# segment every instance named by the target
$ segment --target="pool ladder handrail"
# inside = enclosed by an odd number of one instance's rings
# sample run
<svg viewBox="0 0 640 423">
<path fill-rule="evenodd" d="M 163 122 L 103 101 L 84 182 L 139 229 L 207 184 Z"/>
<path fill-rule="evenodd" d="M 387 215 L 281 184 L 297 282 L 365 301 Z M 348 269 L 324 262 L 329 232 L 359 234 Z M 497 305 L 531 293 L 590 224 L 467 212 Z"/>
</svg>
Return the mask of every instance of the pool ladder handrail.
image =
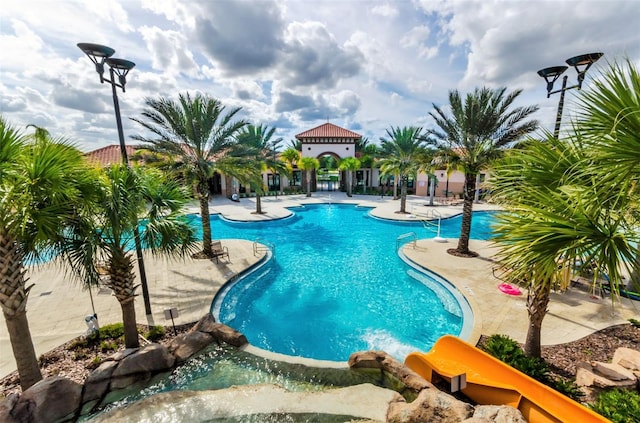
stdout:
<svg viewBox="0 0 640 423">
<path fill-rule="evenodd" d="M 415 212 L 414 208 L 413 214 L 421 220 L 425 229 L 431 231 L 435 229 L 436 233 L 436 238 L 440 238 L 441 222 L 441 214 L 437 210 L 433 209 L 429 209 L 424 212 Z"/>
<path fill-rule="evenodd" d="M 411 243 L 412 243 L 414 248 L 416 247 L 417 239 L 417 234 L 414 232 L 410 232 L 398 236 L 396 240 L 396 251 L 398 251 L 401 243 L 404 240 L 408 238 L 412 238 Z"/>
<path fill-rule="evenodd" d="M 265 240 L 258 238 L 256 238 L 253 243 L 253 252 L 254 256 L 258 255 L 260 253 L 267 251 L 271 251 L 271 253 L 275 258 L 275 253 L 276 249 L 274 244 Z"/>
</svg>

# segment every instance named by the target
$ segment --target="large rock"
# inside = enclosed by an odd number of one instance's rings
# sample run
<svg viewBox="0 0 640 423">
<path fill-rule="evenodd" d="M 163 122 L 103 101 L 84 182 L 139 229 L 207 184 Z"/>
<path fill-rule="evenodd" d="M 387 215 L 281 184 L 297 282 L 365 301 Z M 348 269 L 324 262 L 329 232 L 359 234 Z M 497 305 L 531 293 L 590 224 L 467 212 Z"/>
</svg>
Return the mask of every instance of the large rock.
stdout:
<svg viewBox="0 0 640 423">
<path fill-rule="evenodd" d="M 135 382 L 149 378 L 154 374 L 172 368 L 175 361 L 174 356 L 170 354 L 167 348 L 160 344 L 152 344 L 134 353 L 127 356 L 119 362 L 117 368 L 113 371 L 112 376 L 111 389 L 120 389 L 126 387 Z"/>
<path fill-rule="evenodd" d="M 360 351 L 352 354 L 347 362 L 351 368 L 365 368 L 380 369 L 392 375 L 400 381 L 403 385 L 417 393 L 426 388 L 434 388 L 434 386 L 402 363 L 383 351 Z"/>
<path fill-rule="evenodd" d="M 179 335 L 174 339 L 169 346 L 169 352 L 175 357 L 177 362 L 181 363 L 185 361 L 193 355 L 213 342 L 214 338 L 211 334 L 197 331 Z"/>
<path fill-rule="evenodd" d="M 394 402 L 390 404 L 387 422 L 392 423 L 420 423 L 427 422 L 450 423 L 459 423 L 473 416 L 474 407 L 467 403 L 461 401 L 448 394 L 436 389 L 424 389 L 412 403 Z"/>
<path fill-rule="evenodd" d="M 191 328 L 189 332 L 201 332 L 210 334 L 217 340 L 222 341 L 237 348 L 243 347 L 248 344 L 246 337 L 241 333 L 232 328 L 221 323 L 216 323 L 213 317 L 209 314 L 207 314 Z"/>
<path fill-rule="evenodd" d="M 19 394 L 14 393 L 5 398 L 0 400 L 0 422 L 9 423 L 18 423 L 11 414 L 11 412 L 15 406 L 19 399 Z"/>
<path fill-rule="evenodd" d="M 636 383 L 636 379 L 615 381 L 609 379 L 597 373 L 593 367 L 588 363 L 577 363 L 576 378 L 576 384 L 581 387 L 592 387 L 609 389 L 610 388 L 617 388 L 626 389 L 635 387 Z"/>
<path fill-rule="evenodd" d="M 611 363 L 617 364 L 627 369 L 632 370 L 640 370 L 640 351 L 629 348 L 623 347 L 619 347 L 615 352 Z"/>
<path fill-rule="evenodd" d="M 91 372 L 85 381 L 83 396 L 83 403 L 103 398 L 109 388 L 111 377 L 118 364 L 118 361 L 104 361 L 98 368 Z"/>
<path fill-rule="evenodd" d="M 485 421 L 493 423 L 527 423 L 527 421 L 519 410 L 513 407 L 508 406 L 488 405 L 478 405 L 475 409 L 472 419 L 478 419 L 478 421 Z M 468 419 L 465 423 L 471 423 Z"/>
<path fill-rule="evenodd" d="M 616 381 L 629 380 L 635 380 L 636 378 L 633 372 L 618 364 L 607 363 L 599 362 L 595 362 L 594 370 L 599 374 L 605 377 L 610 380 Z"/>
<path fill-rule="evenodd" d="M 80 384 L 62 377 L 56 376 L 42 380 L 23 392 L 19 399 L 15 405 L 12 413 L 17 421 L 22 422 L 38 423 L 40 422 L 47 423 L 74 416 L 80 407 L 82 388 Z"/>
</svg>

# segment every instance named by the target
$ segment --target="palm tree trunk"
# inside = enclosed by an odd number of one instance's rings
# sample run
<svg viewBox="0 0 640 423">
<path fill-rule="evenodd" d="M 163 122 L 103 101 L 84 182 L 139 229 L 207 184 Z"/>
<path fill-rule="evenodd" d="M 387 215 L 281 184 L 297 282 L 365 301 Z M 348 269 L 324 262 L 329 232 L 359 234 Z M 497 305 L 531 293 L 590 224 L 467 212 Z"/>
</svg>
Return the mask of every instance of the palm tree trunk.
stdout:
<svg viewBox="0 0 640 423">
<path fill-rule="evenodd" d="M 135 348 L 139 347 L 138 335 L 136 325 L 136 315 L 134 306 L 135 294 L 137 287 L 134 283 L 135 277 L 133 270 L 134 265 L 131 254 L 127 253 L 122 249 L 114 249 L 109 260 L 109 278 L 108 285 L 113 291 L 116 298 L 121 306 L 124 330 L 125 344 L 126 348 Z"/>
<path fill-rule="evenodd" d="M 261 201 L 261 195 L 258 193 L 256 193 L 256 214 L 262 214 Z"/>
<path fill-rule="evenodd" d="M 139 342 L 136 321 L 136 315 L 135 311 L 134 296 L 120 302 L 122 313 L 124 331 L 125 345 L 126 348 L 139 348 Z"/>
<path fill-rule="evenodd" d="M 400 178 L 401 189 L 401 193 L 400 197 L 401 201 L 400 208 L 400 213 L 406 213 L 406 206 L 407 188 L 407 184 L 404 178 Z"/>
<path fill-rule="evenodd" d="M 39 368 L 38 362 L 32 340 L 25 309 L 10 315 L 6 312 L 3 312 L 13 353 L 16 363 L 22 390 L 24 391 L 42 379 L 42 375 Z"/>
<path fill-rule="evenodd" d="M 395 174 L 397 175 L 394 175 L 393 194 L 393 199 L 396 200 L 398 199 L 398 195 L 397 192 L 399 175 Z"/>
<path fill-rule="evenodd" d="M 542 322 L 548 310 L 547 309 L 550 297 L 550 284 L 547 283 L 540 286 L 530 287 L 528 292 L 527 301 L 527 307 L 529 318 L 529 325 L 526 340 L 524 346 L 524 350 L 527 356 L 534 357 L 541 357 L 541 330 Z"/>
<path fill-rule="evenodd" d="M 311 173 L 309 170 L 305 172 L 306 176 L 306 182 L 307 192 L 306 196 L 308 197 L 311 197 Z"/>
<path fill-rule="evenodd" d="M 203 254 L 207 257 L 212 257 L 212 251 L 211 242 L 212 238 L 210 222 L 209 203 L 209 196 L 206 181 L 203 183 L 199 183 L 197 189 L 200 206 L 200 210 L 203 234 L 202 244 L 203 246 Z"/>
<path fill-rule="evenodd" d="M 42 379 L 26 315 L 26 305 L 29 292 L 32 286 L 26 287 L 25 271 L 22 262 L 22 255 L 13 237 L 0 233 L 0 302 L 7 328 L 23 391 Z"/>
<path fill-rule="evenodd" d="M 475 174 L 465 174 L 465 181 L 464 198 L 462 218 L 461 231 L 459 240 L 456 252 L 463 255 L 475 256 L 475 254 L 469 250 L 469 243 L 472 217 L 474 193 L 475 189 Z"/>
<path fill-rule="evenodd" d="M 348 197 L 352 197 L 352 172 L 349 170 L 347 170 L 347 195 Z"/>
</svg>

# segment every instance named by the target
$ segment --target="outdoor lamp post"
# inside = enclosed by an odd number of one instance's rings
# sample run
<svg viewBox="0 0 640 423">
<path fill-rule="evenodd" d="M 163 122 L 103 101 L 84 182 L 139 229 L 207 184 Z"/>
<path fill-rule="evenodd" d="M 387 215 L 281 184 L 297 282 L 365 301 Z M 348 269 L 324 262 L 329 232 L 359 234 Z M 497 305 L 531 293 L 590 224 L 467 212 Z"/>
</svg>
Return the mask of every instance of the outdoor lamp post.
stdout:
<svg viewBox="0 0 640 423">
<path fill-rule="evenodd" d="M 556 93 L 560 92 L 560 97 L 557 112 L 554 133 L 554 137 L 558 139 L 564 102 L 564 97 L 565 91 L 576 88 L 581 89 L 587 70 L 604 54 L 600 52 L 596 52 L 577 56 L 567 59 L 566 62 L 569 66 L 573 66 L 576 70 L 578 83 L 574 85 L 567 87 L 567 81 L 568 77 L 566 74 L 563 78 L 562 88 L 553 91 L 553 86 L 555 82 L 568 68 L 568 66 L 555 66 L 542 69 L 537 72 L 540 76 L 544 78 L 547 83 L 547 98 Z"/>
<path fill-rule="evenodd" d="M 125 93 L 126 76 L 131 69 L 135 66 L 134 62 L 128 60 L 110 57 L 115 53 L 114 49 L 103 45 L 88 43 L 78 43 L 77 45 L 89 58 L 95 65 L 96 72 L 99 74 L 101 83 L 108 82 L 111 86 L 117 127 L 122 160 L 123 164 L 128 165 L 128 159 L 124 137 L 121 117 L 116 87 L 121 88 Z M 134 237 L 137 257 L 146 314 L 151 315 L 151 309 L 146 275 L 143 258 L 139 232 L 137 222 L 135 222 Z M 109 78 L 105 78 L 104 74 L 105 70 L 105 64 L 109 66 Z"/>
</svg>

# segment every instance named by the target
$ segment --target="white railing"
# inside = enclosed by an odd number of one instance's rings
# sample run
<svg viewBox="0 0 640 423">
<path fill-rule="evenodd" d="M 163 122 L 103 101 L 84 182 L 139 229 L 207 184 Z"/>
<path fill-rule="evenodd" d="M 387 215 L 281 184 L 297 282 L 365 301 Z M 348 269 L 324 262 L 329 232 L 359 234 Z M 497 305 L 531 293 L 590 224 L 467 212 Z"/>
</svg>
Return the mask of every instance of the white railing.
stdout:
<svg viewBox="0 0 640 423">
<path fill-rule="evenodd" d="M 416 247 L 417 237 L 416 233 L 414 232 L 410 232 L 398 236 L 396 240 L 396 252 L 399 248 L 401 243 L 408 238 L 411 238 L 410 242 L 412 243 L 414 248 Z"/>
<path fill-rule="evenodd" d="M 275 258 L 275 245 L 267 241 L 258 238 L 254 240 L 253 245 L 253 252 L 254 256 L 255 256 L 266 251 L 271 251 L 271 253 Z"/>
</svg>

